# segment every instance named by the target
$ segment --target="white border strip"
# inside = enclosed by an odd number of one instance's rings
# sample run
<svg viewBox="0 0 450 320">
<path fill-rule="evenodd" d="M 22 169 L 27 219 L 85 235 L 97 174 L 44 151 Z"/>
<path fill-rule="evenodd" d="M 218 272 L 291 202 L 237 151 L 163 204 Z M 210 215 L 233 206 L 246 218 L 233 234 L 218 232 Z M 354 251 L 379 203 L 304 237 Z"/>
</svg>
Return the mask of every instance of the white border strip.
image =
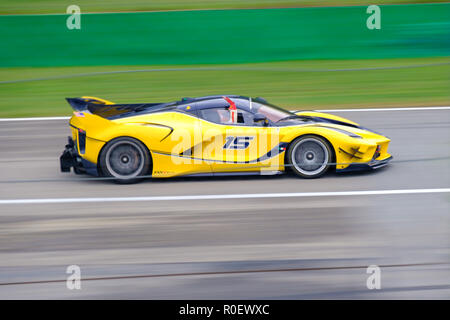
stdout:
<svg viewBox="0 0 450 320">
<path fill-rule="evenodd" d="M 339 112 L 357 112 L 388 111 L 386 112 L 395 111 L 418 111 L 441 110 L 450 110 L 450 106 L 439 106 L 435 107 L 416 107 L 394 108 L 378 108 L 356 109 L 335 109 L 317 110 L 313 110 L 319 112 L 330 112 L 334 113 Z M 41 121 L 62 120 L 67 120 L 71 117 L 31 117 L 29 118 L 0 118 L 0 122 L 19 121 Z M 304 110 L 305 111 L 313 111 L 311 110 Z M 298 112 L 303 110 L 296 110 Z"/>
<path fill-rule="evenodd" d="M 126 202 L 140 202 L 163 201 L 177 201 L 200 200 L 214 200 L 237 199 L 277 198 L 310 197 L 325 197 L 348 196 L 361 196 L 384 195 L 419 194 L 442 193 L 450 193 L 450 188 L 438 188 L 436 189 L 415 189 L 393 190 L 354 191 L 332 192 L 316 192 L 294 193 L 272 193 L 250 194 L 229 194 L 207 195 L 191 195 L 169 196 L 132 197 L 113 197 L 81 198 L 58 198 L 36 199 L 10 199 L 0 200 L 0 205 L 9 204 L 52 204 L 71 203 Z"/>
<path fill-rule="evenodd" d="M 450 110 L 450 106 L 438 106 L 436 107 L 415 107 L 393 108 L 379 108 L 357 109 L 336 109 L 318 110 L 316 111 L 323 112 L 359 112 L 370 111 L 368 112 L 377 111 L 418 111 L 439 110 Z"/>
</svg>

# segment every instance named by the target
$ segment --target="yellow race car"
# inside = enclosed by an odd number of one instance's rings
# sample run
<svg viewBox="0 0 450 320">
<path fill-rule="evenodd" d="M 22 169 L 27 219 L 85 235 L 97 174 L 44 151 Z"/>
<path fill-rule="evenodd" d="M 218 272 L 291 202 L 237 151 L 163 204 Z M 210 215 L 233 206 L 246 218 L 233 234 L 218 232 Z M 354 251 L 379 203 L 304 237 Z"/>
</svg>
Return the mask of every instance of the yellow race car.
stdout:
<svg viewBox="0 0 450 320">
<path fill-rule="evenodd" d="M 166 103 L 116 104 L 106 100 L 94 97 L 66 98 L 74 110 L 70 123 L 72 134 L 60 159 L 61 170 L 68 173 L 73 166 L 75 172 L 107 177 L 123 182 L 133 182 L 143 177 L 161 178 L 188 175 L 265 174 L 274 174 L 291 171 L 303 178 L 318 178 L 331 168 L 341 171 L 375 169 L 385 166 L 392 157 L 388 152 L 389 139 L 352 121 L 333 115 L 311 111 L 291 112 L 273 105 L 261 98 L 252 98 L 235 95 L 219 95 L 194 98 L 183 98 L 178 101 Z"/>
</svg>

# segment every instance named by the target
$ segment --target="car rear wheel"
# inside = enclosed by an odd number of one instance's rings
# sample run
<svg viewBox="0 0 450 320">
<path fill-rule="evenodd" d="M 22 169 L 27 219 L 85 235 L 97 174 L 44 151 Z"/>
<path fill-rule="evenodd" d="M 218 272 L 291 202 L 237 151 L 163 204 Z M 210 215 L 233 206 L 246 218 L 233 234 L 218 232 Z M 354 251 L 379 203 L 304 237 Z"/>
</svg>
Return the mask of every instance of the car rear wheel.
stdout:
<svg viewBox="0 0 450 320">
<path fill-rule="evenodd" d="M 298 138 L 290 145 L 288 153 L 288 160 L 292 170 L 299 176 L 303 178 L 317 178 L 321 176 L 329 169 L 333 153 L 327 141 L 317 136 L 307 135 Z"/>
<path fill-rule="evenodd" d="M 126 137 L 121 137 L 110 141 L 101 152 L 99 163 L 104 176 L 116 178 L 115 182 L 124 183 L 133 183 L 138 181 L 140 176 L 143 176 L 147 174 L 149 170 L 151 162 L 150 156 L 146 147 L 139 141 L 135 139 Z"/>
</svg>

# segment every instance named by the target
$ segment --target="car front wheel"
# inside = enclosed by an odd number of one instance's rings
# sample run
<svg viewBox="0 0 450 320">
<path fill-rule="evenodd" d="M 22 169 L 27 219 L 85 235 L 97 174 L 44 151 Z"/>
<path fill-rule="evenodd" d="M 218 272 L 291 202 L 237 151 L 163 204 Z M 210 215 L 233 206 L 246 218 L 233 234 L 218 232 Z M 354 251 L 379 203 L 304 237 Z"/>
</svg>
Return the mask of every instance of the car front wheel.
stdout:
<svg viewBox="0 0 450 320">
<path fill-rule="evenodd" d="M 307 135 L 298 138 L 291 144 L 288 153 L 288 159 L 291 169 L 299 176 L 303 178 L 317 178 L 323 175 L 329 168 L 332 161 L 332 151 L 327 141 L 320 137 L 311 135 Z"/>
</svg>

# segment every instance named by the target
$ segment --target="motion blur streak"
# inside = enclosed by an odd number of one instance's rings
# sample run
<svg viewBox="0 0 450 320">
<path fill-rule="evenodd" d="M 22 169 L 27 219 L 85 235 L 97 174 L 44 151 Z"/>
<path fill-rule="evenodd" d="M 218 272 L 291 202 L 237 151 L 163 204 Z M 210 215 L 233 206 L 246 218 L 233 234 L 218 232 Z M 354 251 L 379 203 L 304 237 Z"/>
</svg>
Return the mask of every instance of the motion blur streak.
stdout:
<svg viewBox="0 0 450 320">
<path fill-rule="evenodd" d="M 80 203 L 2 205 L 0 212 L 0 283 L 33 282 L 27 285 L 0 286 L 0 299 L 40 299 L 47 298 L 70 299 L 118 298 L 189 299 L 231 299 L 368 298 L 380 299 L 403 298 L 448 298 L 450 294 L 449 243 L 450 238 L 449 193 L 418 193 L 368 196 L 236 199 L 222 199 L 183 201 Z M 435 161 L 409 161 L 394 163 L 380 171 L 355 174 L 330 174 L 318 180 L 302 180 L 289 175 L 224 178 L 194 178 L 159 180 L 146 180 L 134 185 L 119 185 L 106 181 L 89 181 L 75 175 L 69 176 L 59 173 L 58 158 L 69 131 L 66 120 L 1 122 L 0 129 L 1 178 L 5 180 L 53 178 L 58 181 L 11 183 L 0 184 L 0 200 L 17 199 L 141 197 L 176 197 L 185 195 L 226 194 L 301 193 L 366 190 L 448 189 L 450 180 L 450 151 L 449 147 L 450 111 L 444 110 L 399 112 L 386 110 L 378 112 L 355 112 L 346 116 L 372 129 L 381 131 L 392 139 L 391 151 L 395 159 L 442 158 Z M 67 290 L 64 282 L 44 282 L 50 279 L 65 279 L 67 265 L 80 265 L 82 279 L 120 277 L 116 279 L 82 282 L 82 290 Z M 367 290 L 366 285 L 367 275 L 365 268 L 347 268 L 354 266 L 368 266 L 373 264 L 381 267 L 381 290 Z M 235 271 L 282 269 L 286 272 L 266 272 L 240 273 Z M 137 275 L 159 275 L 176 273 L 180 276 L 134 278 Z M 299 273 L 287 269 L 303 269 Z"/>
<path fill-rule="evenodd" d="M 248 273 L 258 273 L 281 272 L 291 272 L 314 271 L 349 269 L 366 269 L 368 266 L 340 266 L 338 267 L 319 267 L 299 268 L 277 269 L 256 269 L 232 270 L 228 271 L 206 272 L 182 273 L 151 274 L 143 274 L 124 276 L 98 277 L 94 278 L 84 278 L 83 281 L 115 280 L 145 278 L 168 277 L 198 276 L 209 275 Z M 56 279 L 54 280 L 30 281 L 0 283 L 0 286 L 4 286 L 17 285 L 50 283 L 61 282 L 66 282 L 66 280 L 60 280 Z M 384 265 L 378 266 L 381 268 L 410 267 L 445 265 L 448 263 L 438 263 L 424 263 L 393 265 Z"/>
<path fill-rule="evenodd" d="M 442 63 L 433 63 L 414 65 L 393 66 L 385 67 L 346 68 L 328 69 L 282 68 L 273 68 L 241 67 L 199 67 L 171 68 L 139 69 L 141 70 L 126 70 L 112 71 L 96 72 L 64 75 L 38 78 L 20 79 L 0 81 L 0 84 L 16 83 L 63 79 L 68 79 L 80 77 L 88 77 L 102 75 L 120 74 L 133 73 L 154 72 L 193 71 L 243 71 L 254 72 L 258 71 L 269 72 L 314 72 L 331 72 L 354 71 L 386 70 L 412 68 L 417 68 L 435 66 L 442 66 L 449 65 L 450 63 L 446 62 Z"/>
</svg>

